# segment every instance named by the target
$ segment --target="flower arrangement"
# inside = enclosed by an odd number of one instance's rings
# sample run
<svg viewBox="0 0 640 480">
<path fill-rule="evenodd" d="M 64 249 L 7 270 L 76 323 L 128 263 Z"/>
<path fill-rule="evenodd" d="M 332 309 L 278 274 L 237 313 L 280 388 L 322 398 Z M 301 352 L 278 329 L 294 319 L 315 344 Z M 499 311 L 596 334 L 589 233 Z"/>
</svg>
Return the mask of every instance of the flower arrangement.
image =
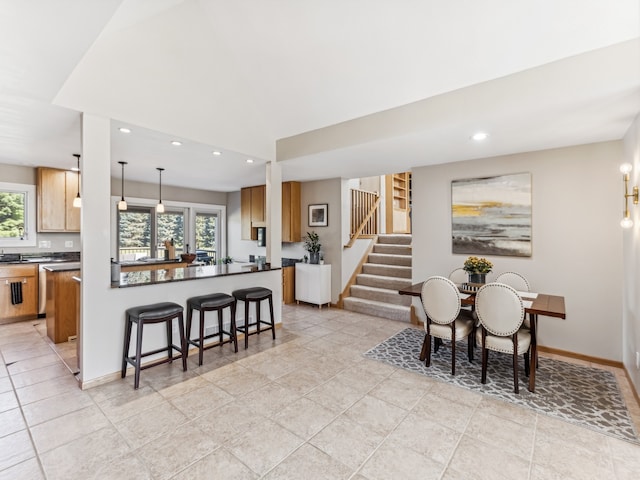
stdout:
<svg viewBox="0 0 640 480">
<path fill-rule="evenodd" d="M 486 274 L 492 271 L 493 265 L 490 261 L 485 258 L 481 258 L 470 256 L 464 263 L 463 269 L 467 272 L 471 274 Z"/>
<path fill-rule="evenodd" d="M 313 253 L 317 254 L 320 251 L 321 245 L 319 242 L 319 235 L 314 232 L 307 232 L 306 236 L 304 240 L 304 247 L 309 253 Z"/>
</svg>

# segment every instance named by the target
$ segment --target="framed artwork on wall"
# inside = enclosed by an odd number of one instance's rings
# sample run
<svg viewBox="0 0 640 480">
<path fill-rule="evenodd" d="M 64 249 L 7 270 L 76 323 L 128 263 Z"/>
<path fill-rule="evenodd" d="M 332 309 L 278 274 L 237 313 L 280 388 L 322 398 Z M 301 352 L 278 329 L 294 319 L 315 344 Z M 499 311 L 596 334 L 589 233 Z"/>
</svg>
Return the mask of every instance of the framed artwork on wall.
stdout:
<svg viewBox="0 0 640 480">
<path fill-rule="evenodd" d="M 531 173 L 520 173 L 490 177 L 456 180 L 452 181 L 451 194 L 452 218 L 452 253 L 457 254 L 495 255 L 529 257 L 532 253 L 532 220 Z"/>
<path fill-rule="evenodd" d="M 308 207 L 308 227 L 319 227 L 328 226 L 328 204 L 310 204 Z"/>
</svg>

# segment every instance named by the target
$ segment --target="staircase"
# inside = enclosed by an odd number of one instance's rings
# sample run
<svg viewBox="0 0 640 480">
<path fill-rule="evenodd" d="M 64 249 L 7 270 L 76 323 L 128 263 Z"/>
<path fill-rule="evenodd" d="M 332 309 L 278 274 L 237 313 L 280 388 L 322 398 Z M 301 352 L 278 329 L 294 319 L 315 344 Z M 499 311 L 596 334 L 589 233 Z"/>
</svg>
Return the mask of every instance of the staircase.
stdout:
<svg viewBox="0 0 640 480">
<path fill-rule="evenodd" d="M 350 291 L 350 296 L 343 300 L 343 309 L 379 317 L 410 322 L 410 307 L 413 297 L 400 295 L 397 290 L 412 285 L 412 259 L 411 246 L 412 236 L 407 234 L 378 235 L 378 240 L 368 258 Z"/>
</svg>

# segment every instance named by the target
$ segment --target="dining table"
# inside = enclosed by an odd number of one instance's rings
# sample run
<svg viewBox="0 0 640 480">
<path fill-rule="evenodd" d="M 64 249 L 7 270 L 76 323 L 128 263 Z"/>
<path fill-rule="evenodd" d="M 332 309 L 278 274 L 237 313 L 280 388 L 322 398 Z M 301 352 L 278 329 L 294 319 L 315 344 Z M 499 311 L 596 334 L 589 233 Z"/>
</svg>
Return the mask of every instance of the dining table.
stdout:
<svg viewBox="0 0 640 480">
<path fill-rule="evenodd" d="M 523 302 L 525 309 L 525 314 L 529 314 L 531 341 L 530 360 L 529 391 L 535 392 L 535 380 L 538 356 L 537 353 L 537 326 L 538 316 L 552 317 L 566 320 L 565 300 L 563 296 L 539 293 L 527 292 L 518 292 Z M 471 291 L 467 284 L 457 285 L 461 293 L 461 304 L 470 306 L 474 309 L 477 290 L 480 286 L 473 286 Z M 422 290 L 423 282 L 420 282 L 399 290 L 399 294 L 420 297 Z"/>
</svg>

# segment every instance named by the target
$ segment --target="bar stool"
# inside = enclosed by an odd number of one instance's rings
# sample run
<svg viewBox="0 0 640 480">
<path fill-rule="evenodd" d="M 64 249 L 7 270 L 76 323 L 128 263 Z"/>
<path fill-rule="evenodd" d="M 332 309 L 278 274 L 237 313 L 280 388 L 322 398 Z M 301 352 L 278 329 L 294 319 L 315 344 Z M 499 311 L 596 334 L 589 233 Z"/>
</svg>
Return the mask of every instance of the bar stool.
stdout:
<svg viewBox="0 0 640 480">
<path fill-rule="evenodd" d="M 199 365 L 203 364 L 203 351 L 214 346 L 222 346 L 223 344 L 233 342 L 235 353 L 238 351 L 235 321 L 236 307 L 236 300 L 233 296 L 222 293 L 214 293 L 214 294 L 192 297 L 187 300 L 186 342 L 199 348 Z M 218 332 L 204 336 L 205 311 L 218 311 Z M 199 310 L 199 336 L 197 340 L 191 340 L 191 334 L 192 318 L 193 310 Z M 223 310 L 228 307 L 231 309 L 231 316 L 230 331 L 223 331 Z M 219 336 L 219 343 L 205 346 L 203 341 L 216 336 Z M 230 337 L 226 340 L 223 337 L 224 333 Z"/>
<path fill-rule="evenodd" d="M 183 309 L 181 305 L 171 302 L 162 302 L 141 306 L 133 307 L 126 310 L 126 319 L 121 377 L 126 378 L 127 362 L 135 368 L 134 390 L 139 388 L 140 370 L 165 363 L 173 362 L 173 349 L 181 353 L 183 370 L 187 371 L 187 346 L 184 334 Z M 167 336 L 167 346 L 143 354 L 142 350 L 143 328 L 146 324 L 160 323 L 165 321 Z M 141 366 L 142 357 L 158 353 L 167 351 L 167 358 L 161 360 L 145 366 Z M 180 347 L 173 344 L 172 331 L 173 318 L 178 318 L 180 337 Z M 137 323 L 136 349 L 135 356 L 129 357 L 132 325 Z"/>
<path fill-rule="evenodd" d="M 236 329 L 244 333 L 245 337 L 245 349 L 248 349 L 248 339 L 249 335 L 260 334 L 262 330 L 272 330 L 272 339 L 276 340 L 273 307 L 272 292 L 270 289 L 262 287 L 250 287 L 252 288 L 241 289 L 233 291 L 232 294 L 237 301 L 244 301 L 244 309 L 245 313 L 243 326 L 236 325 Z M 269 301 L 270 323 L 261 319 L 261 313 L 260 302 L 265 299 Z M 255 302 L 256 308 L 256 321 L 249 324 L 249 306 L 251 302 Z M 256 325 L 256 330 L 250 333 L 248 328 Z M 263 329 L 260 326 L 264 324 L 269 326 Z"/>
</svg>

